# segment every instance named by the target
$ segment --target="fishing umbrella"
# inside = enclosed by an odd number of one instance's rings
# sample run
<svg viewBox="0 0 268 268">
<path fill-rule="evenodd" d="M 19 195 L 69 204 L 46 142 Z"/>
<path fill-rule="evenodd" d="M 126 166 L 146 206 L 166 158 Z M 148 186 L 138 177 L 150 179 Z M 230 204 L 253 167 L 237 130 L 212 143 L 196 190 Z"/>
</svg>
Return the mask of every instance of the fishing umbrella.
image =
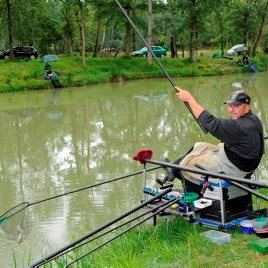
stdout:
<svg viewBox="0 0 268 268">
<path fill-rule="evenodd" d="M 50 54 L 46 55 L 45 55 L 41 58 L 41 62 L 48 62 L 59 61 L 59 60 L 58 56 Z"/>
</svg>

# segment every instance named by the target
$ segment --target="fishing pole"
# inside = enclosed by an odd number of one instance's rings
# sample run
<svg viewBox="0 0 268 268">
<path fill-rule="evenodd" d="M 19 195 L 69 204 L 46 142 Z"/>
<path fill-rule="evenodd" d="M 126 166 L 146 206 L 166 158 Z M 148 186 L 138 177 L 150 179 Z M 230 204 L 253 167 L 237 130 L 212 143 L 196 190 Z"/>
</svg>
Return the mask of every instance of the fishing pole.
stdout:
<svg viewBox="0 0 268 268">
<path fill-rule="evenodd" d="M 243 184 L 233 181 L 230 181 L 230 183 L 244 190 L 245 190 L 250 193 L 255 194 L 253 195 L 257 196 L 266 201 L 268 201 L 268 197 L 267 196 L 262 194 L 257 191 L 253 190 L 253 189 L 248 187 Z M 208 170 L 203 167 L 197 164 L 196 163 L 196 167 L 202 170 L 203 170 L 207 171 Z M 223 174 L 225 173 L 221 173 L 219 174 Z"/>
<path fill-rule="evenodd" d="M 88 189 L 103 185 L 112 182 L 131 177 L 136 175 L 141 174 L 145 171 L 143 170 L 141 171 L 134 172 L 123 176 L 108 180 L 81 188 L 71 191 L 57 195 L 31 203 L 29 202 L 23 202 L 15 206 L 3 213 L 0 217 L 0 224 L 4 223 L 11 217 L 31 206 L 38 204 L 57 198 L 67 195 L 82 191 Z M 159 165 L 159 167 L 155 167 L 147 169 L 146 170 L 146 171 L 150 171 L 161 168 L 160 167 Z"/>
<path fill-rule="evenodd" d="M 163 66 L 160 61 L 159 61 L 151 48 L 147 43 L 145 39 L 144 39 L 142 35 L 133 22 L 127 14 L 123 7 L 121 5 L 118 0 L 115 0 L 115 1 L 120 9 L 134 29 L 138 35 L 141 40 L 144 44 L 152 56 L 155 60 L 158 65 L 163 72 L 170 83 L 173 87 L 176 93 L 180 92 L 179 91 L 176 87 L 175 83 Z M 192 110 L 188 102 L 184 102 L 185 105 L 192 115 L 195 120 L 206 135 L 207 132 L 201 124 L 196 118 L 194 115 Z"/>
<path fill-rule="evenodd" d="M 210 176 L 210 177 L 215 178 L 223 179 L 228 181 L 248 184 L 263 188 L 268 188 L 268 183 L 264 182 L 251 181 L 251 180 L 241 178 L 233 176 L 226 175 L 214 172 L 202 170 L 202 169 L 187 167 L 188 166 L 178 165 L 174 164 L 156 160 L 144 159 L 143 158 L 143 162 L 164 166 L 173 168 L 198 174 Z"/>
<path fill-rule="evenodd" d="M 117 235 L 100 245 L 94 249 L 83 255 L 65 266 L 65 268 L 69 267 L 78 261 L 89 255 L 94 252 L 111 242 L 124 234 L 135 228 L 158 214 L 162 212 L 169 207 L 178 202 L 179 202 L 180 198 L 178 198 L 173 200 L 169 200 L 171 201 L 163 207 L 146 218 L 145 218 L 136 224 L 132 226 L 126 230 Z"/>
<path fill-rule="evenodd" d="M 138 161 L 142 164 L 149 163 L 162 166 L 163 167 L 169 167 L 177 169 L 194 173 L 204 175 L 206 175 L 212 178 L 225 179 L 223 180 L 232 181 L 230 182 L 235 181 L 235 182 L 248 184 L 263 188 L 268 188 L 268 183 L 264 182 L 254 182 L 250 180 L 233 176 L 227 175 L 221 173 L 217 173 L 212 171 L 207 171 L 199 168 L 195 168 L 187 166 L 161 161 L 155 160 L 151 160 L 151 158 L 153 154 L 152 150 L 145 148 L 147 149 L 143 149 L 139 150 L 133 158 L 134 160 Z"/>
<path fill-rule="evenodd" d="M 255 195 L 256 196 L 257 196 L 266 201 L 268 201 L 268 197 L 267 196 L 256 191 L 250 188 L 245 186 L 245 185 L 238 183 L 239 182 L 230 181 L 230 183 L 242 189 Z"/>
<path fill-rule="evenodd" d="M 88 233 L 82 237 L 51 254 L 47 257 L 38 261 L 30 266 L 30 268 L 34 268 L 39 267 L 45 262 L 48 260 L 53 258 L 63 252 L 71 248 L 85 240 L 94 235 L 124 218 L 128 216 L 146 206 L 154 201 L 159 199 L 168 193 L 171 192 L 172 188 L 170 187 L 163 191 L 157 195 L 146 201 L 126 212 L 107 223 Z"/>
<path fill-rule="evenodd" d="M 103 237 L 103 236 L 112 232 L 130 223 L 143 217 L 148 214 L 153 213 L 174 200 L 175 199 L 172 199 L 165 202 L 166 203 L 161 203 L 161 204 L 141 214 L 136 217 L 129 220 L 99 235 L 89 240 L 82 243 L 77 246 L 67 250 L 52 258 L 41 264 L 43 265 L 67 254 L 70 252 L 75 250 L 85 245 L 90 243 L 99 238 Z"/>
</svg>

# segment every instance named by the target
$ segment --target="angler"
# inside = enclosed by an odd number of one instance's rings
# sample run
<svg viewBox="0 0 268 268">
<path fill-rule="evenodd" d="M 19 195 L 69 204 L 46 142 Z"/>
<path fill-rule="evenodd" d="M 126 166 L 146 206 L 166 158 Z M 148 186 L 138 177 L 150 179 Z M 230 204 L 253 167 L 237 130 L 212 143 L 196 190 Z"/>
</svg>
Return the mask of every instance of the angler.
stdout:
<svg viewBox="0 0 268 268">
<path fill-rule="evenodd" d="M 231 99 L 225 102 L 228 106 L 228 110 L 230 119 L 217 118 L 204 109 L 192 95 L 189 91 L 181 89 L 177 95 L 178 99 L 184 101 L 188 102 L 195 116 L 207 131 L 223 142 L 216 145 L 203 142 L 196 143 L 191 151 L 185 156 L 175 161 L 176 164 L 181 164 L 191 167 L 200 166 L 207 170 L 214 172 L 222 172 L 231 176 L 244 177 L 249 177 L 258 166 L 264 152 L 264 141 L 262 124 L 258 117 L 251 112 L 250 102 L 251 102 L 250 96 L 244 90 L 239 90 L 232 93 Z M 168 181 L 173 181 L 175 177 L 181 178 L 181 175 L 186 178 L 186 191 L 200 192 L 203 180 L 200 175 L 183 171 L 182 175 L 179 171 L 168 169 L 168 173 L 162 182 L 157 180 L 162 184 Z"/>
</svg>

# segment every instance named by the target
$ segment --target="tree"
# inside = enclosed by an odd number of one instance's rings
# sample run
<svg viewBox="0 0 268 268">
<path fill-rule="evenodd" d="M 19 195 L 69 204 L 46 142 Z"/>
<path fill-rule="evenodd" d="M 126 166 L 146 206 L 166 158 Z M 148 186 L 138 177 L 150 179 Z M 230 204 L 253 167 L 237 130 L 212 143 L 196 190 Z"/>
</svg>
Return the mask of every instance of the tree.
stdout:
<svg viewBox="0 0 268 268">
<path fill-rule="evenodd" d="M 70 0 L 61 0 L 62 6 L 62 12 L 64 20 L 63 25 L 63 33 L 65 34 L 66 46 L 65 53 L 67 54 L 71 54 L 73 51 L 73 39 L 74 29 L 73 16 L 73 12 L 72 1 Z"/>
<path fill-rule="evenodd" d="M 82 62 L 84 67 L 86 65 L 85 52 L 85 33 L 84 16 L 84 0 L 77 0 L 78 2 L 78 6 L 76 14 L 77 15 L 77 19 L 79 26 L 80 45 L 80 54 L 82 57 Z"/>
<path fill-rule="evenodd" d="M 232 25 L 230 29 L 230 35 L 232 43 L 234 44 L 243 42 L 246 46 L 250 46 L 252 42 L 251 42 L 253 35 L 254 37 L 254 32 L 257 26 L 258 10 L 259 0 L 236 0 L 233 4 L 231 11 L 230 9 L 229 18 L 227 18 L 231 21 Z"/>
<path fill-rule="evenodd" d="M 11 11 L 11 2 L 10 0 L 6 0 L 7 19 L 8 29 L 8 41 L 10 52 L 10 57 L 13 58 L 14 58 L 13 47 L 13 23 Z"/>
<path fill-rule="evenodd" d="M 264 8 L 263 11 L 261 18 L 260 29 L 259 27 L 258 35 L 255 42 L 252 50 L 252 54 L 255 55 L 256 53 L 256 51 L 260 46 L 263 36 L 263 30 L 265 22 L 267 15 L 268 6 L 268 2 L 267 0 Z"/>
<path fill-rule="evenodd" d="M 153 22 L 152 15 L 152 0 L 148 0 L 148 44 L 150 48 L 152 45 L 152 26 Z M 148 65 L 151 66 L 152 66 L 152 56 L 149 52 L 148 50 Z"/>
</svg>

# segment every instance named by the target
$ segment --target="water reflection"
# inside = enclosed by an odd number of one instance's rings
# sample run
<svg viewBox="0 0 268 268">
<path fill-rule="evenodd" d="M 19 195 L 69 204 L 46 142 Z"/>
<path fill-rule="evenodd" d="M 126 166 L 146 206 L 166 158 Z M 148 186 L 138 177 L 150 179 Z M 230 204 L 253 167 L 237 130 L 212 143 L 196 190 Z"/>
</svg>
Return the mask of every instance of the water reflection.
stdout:
<svg viewBox="0 0 268 268">
<path fill-rule="evenodd" d="M 160 79 L 137 81 L 121 84 L 103 85 L 86 88 L 60 89 L 44 91 L 10 94 L 2 94 L 0 100 L 0 135 L 2 143 L 0 153 L 0 197 L 0 213 L 23 201 L 32 202 L 77 189 L 141 169 L 131 158 L 141 147 L 152 147 L 155 159 L 161 159 L 163 155 L 167 155 L 172 159 L 189 150 L 194 142 L 201 139 L 211 142 L 216 141 L 212 136 L 203 134 L 186 108 L 177 101 L 168 81 Z M 31 248 L 32 260 L 37 260 L 78 237 L 138 204 L 141 198 L 142 176 L 136 176 L 122 181 L 52 200 L 29 208 L 21 228 L 23 232 L 13 229 L 13 239 L 4 230 L 4 225 L 0 234 L 0 264 L 4 266 L 12 262 L 12 248 L 19 259 L 19 263 L 25 263 Z M 205 107 L 217 116 L 227 117 L 226 108 L 222 103 L 228 99 L 234 83 L 240 83 L 251 94 L 253 107 L 264 123 L 265 133 L 267 133 L 267 95 L 266 91 L 267 79 L 265 74 L 258 74 L 252 79 L 248 79 L 246 75 L 222 77 L 179 79 L 177 84 L 185 88 L 189 88 Z M 259 178 L 267 177 L 267 160 L 265 157 L 259 170 Z M 155 171 L 149 174 L 149 183 L 154 185 L 154 178 L 162 172 Z"/>
</svg>

